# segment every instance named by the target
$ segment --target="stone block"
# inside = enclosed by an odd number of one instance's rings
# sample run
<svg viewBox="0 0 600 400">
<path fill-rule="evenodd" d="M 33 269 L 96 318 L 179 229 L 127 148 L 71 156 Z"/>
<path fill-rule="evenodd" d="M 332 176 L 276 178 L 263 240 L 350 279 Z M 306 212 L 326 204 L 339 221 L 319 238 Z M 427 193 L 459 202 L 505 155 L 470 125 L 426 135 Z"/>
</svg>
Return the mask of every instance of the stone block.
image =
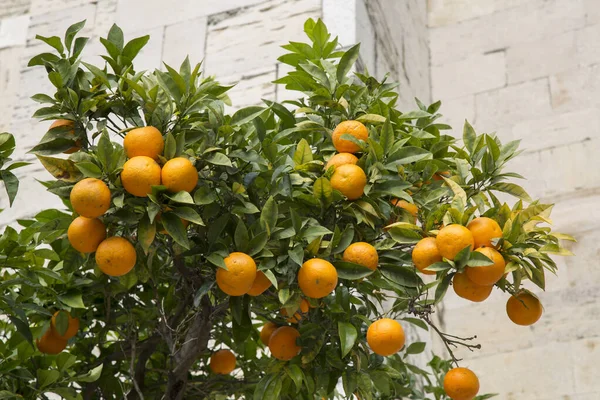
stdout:
<svg viewBox="0 0 600 400">
<path fill-rule="evenodd" d="M 449 100 L 441 99 L 435 96 L 433 97 L 432 101 L 442 100 L 442 104 L 439 112 L 444 116 L 439 120 L 443 123 L 448 124 L 454 128 L 450 131 L 446 131 L 447 134 L 451 134 L 457 137 L 462 137 L 462 133 L 465 120 L 469 121 L 472 125 L 475 121 L 475 95 L 468 95 L 463 97 Z"/>
<path fill-rule="evenodd" d="M 207 21 L 207 17 L 199 17 L 188 21 L 167 26 L 165 29 L 162 57 L 163 62 L 177 69 L 184 60 L 186 56 L 189 56 L 190 63 L 193 65 L 203 60 L 205 55 L 205 48 Z"/>
<path fill-rule="evenodd" d="M 30 21 L 30 15 L 19 15 L 11 17 L 0 19 L 0 49 L 9 47 L 22 46 L 26 44 L 28 29 Z"/>
<path fill-rule="evenodd" d="M 584 0 L 584 6 L 586 18 L 586 25 L 591 25 L 595 24 L 600 23 L 600 8 L 598 2 L 595 0 Z"/>
<path fill-rule="evenodd" d="M 600 65 L 591 65 L 569 70 L 557 74 L 550 77 L 550 88 L 552 100 L 552 106 L 554 110 L 562 112 L 567 111 L 591 107 L 600 105 Z"/>
<path fill-rule="evenodd" d="M 78 8 L 82 6 L 89 5 L 94 5 L 98 3 L 101 3 L 105 0 L 35 0 L 31 0 L 31 4 L 29 13 L 32 15 L 38 15 L 51 13 L 59 11 L 63 11 L 74 8 Z M 73 23 L 79 21 L 73 20 L 66 20 L 67 23 Z"/>
<path fill-rule="evenodd" d="M 533 116 L 542 116 L 551 114 L 552 110 L 547 79 L 540 79 L 493 90 L 492 90 L 475 95 L 476 117 L 476 122 L 478 127 L 478 131 L 492 131 L 497 128 L 506 125 L 508 121 L 517 121 L 529 118 Z"/>
<path fill-rule="evenodd" d="M 0 9 L 0 19 L 3 19 L 9 17 L 17 16 L 25 14 L 29 11 L 31 0 L 3 0 L 2 5 Z"/>
<path fill-rule="evenodd" d="M 321 17 L 320 0 L 303 0 L 289 1 L 271 0 L 247 8 L 242 12 L 232 15 L 219 15 L 209 19 L 206 50 L 206 73 L 221 76 L 235 76 L 262 68 L 269 64 L 274 65 L 275 59 L 286 52 L 279 47 L 289 41 L 305 40 L 303 26 L 306 19 L 310 17 Z M 285 30 L 285 35 L 280 34 Z"/>
<path fill-rule="evenodd" d="M 86 20 L 86 27 L 78 34 L 81 36 L 88 36 L 92 34 L 95 23 L 95 18 L 97 6 L 92 0 L 74 0 L 72 5 L 67 8 L 59 9 L 52 9 L 46 0 L 43 0 L 38 7 L 46 11 L 40 12 L 32 13 L 30 25 L 28 33 L 28 46 L 42 44 L 45 51 L 51 48 L 34 38 L 36 35 L 47 36 L 58 36 L 63 38 L 65 32 L 69 26 L 79 21 Z M 32 1 L 32 9 L 35 5 Z"/>
<path fill-rule="evenodd" d="M 577 54 L 576 61 L 583 65 L 594 64 L 600 62 L 600 45 L 597 39 L 600 34 L 600 21 L 597 23 L 574 32 L 576 41 L 576 48 Z M 600 10 L 600 3 L 596 3 L 598 10 Z"/>
<path fill-rule="evenodd" d="M 0 131 L 8 131 L 9 129 L 14 107 L 17 102 L 20 77 L 20 70 L 18 61 L 23 50 L 23 47 L 13 47 L 0 50 L 0 93 L 3 93 L 0 97 L 0 110 L 3 110 L 3 115 L 0 119 Z"/>
<path fill-rule="evenodd" d="M 146 35 L 150 35 L 150 39 L 144 48 L 139 53 L 134 61 L 137 71 L 147 70 L 151 71 L 155 69 L 165 69 L 162 64 L 163 44 L 165 27 L 157 27 L 153 29 L 130 33 L 130 38 L 138 37 Z"/>
<path fill-rule="evenodd" d="M 118 0 L 118 6 L 116 18 L 117 24 L 127 31 L 138 31 L 151 29 L 161 26 L 168 25 L 202 16 L 206 16 L 231 10 L 236 10 L 263 2 L 265 0 L 225 0 L 213 1 L 181 0 L 172 6 L 162 1 L 132 0 Z M 283 2 L 279 0 L 278 3 Z"/>
<path fill-rule="evenodd" d="M 482 0 L 475 2 L 468 0 L 427 0 L 429 13 L 428 18 L 428 23 L 430 27 L 436 27 L 455 24 L 468 20 L 478 18 L 504 10 L 516 7 L 523 4 L 523 0 Z"/>
<path fill-rule="evenodd" d="M 432 59 L 432 65 L 441 65 L 468 57 L 469 55 L 500 50 L 525 41 L 533 41 L 585 26 L 585 12 L 583 0 L 564 1 L 560 0 L 534 0 L 523 3 L 519 6 L 456 24 L 430 29 L 430 39 Z"/>
<path fill-rule="evenodd" d="M 234 110 L 253 105 L 265 105 L 261 99 L 275 101 L 276 85 L 272 83 L 276 78 L 276 71 L 274 66 L 265 68 L 260 70 L 252 71 L 244 75 L 234 76 L 222 79 L 218 78 L 222 83 L 227 85 L 236 84 L 228 93 L 232 103 L 232 107 Z"/>
<path fill-rule="evenodd" d="M 597 360 L 600 359 L 600 337 L 583 339 L 573 343 L 571 351 L 573 359 L 579 361 L 574 363 L 573 371 L 575 384 L 575 390 L 579 392 L 588 391 L 600 392 L 600 382 L 598 379 L 599 370 Z"/>
<path fill-rule="evenodd" d="M 117 10 L 118 0 L 102 0 L 98 5 L 96 11 L 95 19 L 95 23 L 93 29 L 93 35 L 97 37 L 106 37 L 110 29 L 115 22 Z M 127 34 L 124 40 L 128 40 L 130 39 Z"/>
<path fill-rule="evenodd" d="M 549 36 L 539 40 L 520 43 L 510 47 L 506 51 L 506 66 L 508 83 L 511 84 L 531 80 L 560 72 L 572 68 L 577 67 L 578 62 L 575 31 L 570 31 L 556 35 Z"/>
<path fill-rule="evenodd" d="M 506 68 L 505 51 L 488 54 L 474 55 L 463 60 L 458 61 L 438 66 L 431 67 L 432 93 L 433 98 L 451 99 L 489 90 L 503 87 L 506 83 Z"/>
</svg>

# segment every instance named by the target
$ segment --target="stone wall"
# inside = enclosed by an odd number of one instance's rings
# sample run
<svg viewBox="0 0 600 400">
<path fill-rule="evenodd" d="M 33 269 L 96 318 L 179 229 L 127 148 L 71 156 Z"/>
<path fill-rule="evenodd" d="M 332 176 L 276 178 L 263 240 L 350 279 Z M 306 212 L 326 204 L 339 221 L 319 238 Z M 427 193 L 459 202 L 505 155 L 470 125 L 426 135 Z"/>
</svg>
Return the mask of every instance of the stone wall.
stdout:
<svg viewBox="0 0 600 400">
<path fill-rule="evenodd" d="M 479 372 L 484 391 L 500 393 L 499 399 L 538 400 L 600 400 L 600 301 L 600 270 L 596 267 L 600 250 L 598 229 L 600 225 L 600 164 L 596 155 L 600 150 L 600 48 L 598 41 L 600 30 L 600 1 L 589 0 L 429 0 L 429 11 L 432 99 L 442 99 L 442 110 L 459 135 L 465 117 L 472 123 L 478 132 L 496 132 L 502 140 L 521 139 L 524 153 L 510 164 L 512 170 L 529 178 L 522 183 L 534 198 L 556 203 L 553 213 L 554 229 L 577 236 L 579 241 L 570 247 L 577 258 L 559 258 L 559 277 L 548 276 L 546 293 L 537 290 L 546 311 L 539 323 L 529 328 L 512 325 L 505 313 L 506 296 L 495 295 L 482 304 L 468 304 L 452 294 L 445 303 L 444 322 L 446 331 L 469 336 L 476 333 L 483 349 L 475 353 L 461 352 L 466 364 Z"/>
</svg>

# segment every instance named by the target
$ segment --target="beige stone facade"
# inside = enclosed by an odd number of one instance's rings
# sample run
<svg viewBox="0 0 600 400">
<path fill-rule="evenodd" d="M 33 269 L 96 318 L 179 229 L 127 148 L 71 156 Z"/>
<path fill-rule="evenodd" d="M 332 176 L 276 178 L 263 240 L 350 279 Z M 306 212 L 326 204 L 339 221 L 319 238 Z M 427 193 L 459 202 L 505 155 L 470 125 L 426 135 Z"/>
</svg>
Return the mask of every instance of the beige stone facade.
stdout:
<svg viewBox="0 0 600 400">
<path fill-rule="evenodd" d="M 19 159 L 31 160 L 25 151 L 37 142 L 49 124 L 35 122 L 30 118 L 36 106 L 29 96 L 51 89 L 43 70 L 26 68 L 27 61 L 43 47 L 34 35 L 61 35 L 69 24 L 87 18 L 84 33 L 92 38 L 85 57 L 95 62 L 103 49 L 97 41 L 116 21 L 129 38 L 149 33 L 152 39 L 139 57 L 138 64 L 145 69 L 159 68 L 162 62 L 177 65 L 188 53 L 192 62 L 204 61 L 206 74 L 214 74 L 225 83 L 239 82 L 230 94 L 237 107 L 253 104 L 262 98 L 281 101 L 291 96 L 270 83 L 286 72 L 276 61 L 284 42 L 303 38 L 302 25 L 308 17 L 322 17 L 344 46 L 362 42 L 361 64 L 378 77 L 390 71 L 391 79 L 400 82 L 400 106 L 412 110 L 415 95 L 425 102 L 442 99 L 442 112 L 458 134 L 466 117 L 479 132 L 497 132 L 503 140 L 521 139 L 525 151 L 511 166 L 528 177 L 524 185 L 533 197 L 557 203 L 554 212 L 555 229 L 578 236 L 579 242 L 571 246 L 577 257 L 560 261 L 559 278 L 548 277 L 548 290 L 540 295 L 546 309 L 542 321 L 531 328 L 515 327 L 504 314 L 504 296 L 496 295 L 484 304 L 470 305 L 450 294 L 440 314 L 444 330 L 461 335 L 477 334 L 483 349 L 476 353 L 461 353 L 466 364 L 479 372 L 483 391 L 500 393 L 499 399 L 524 400 L 600 400 L 600 271 L 598 267 L 600 212 L 600 67 L 600 0 L 178 0 L 171 5 L 161 0 L 1 0 L 0 5 L 0 129 L 17 135 Z M 51 178 L 37 163 L 17 171 L 22 183 L 16 209 L 9 209 L 5 193 L 0 190 L 0 226 L 48 207 L 61 207 L 61 203 L 34 180 Z"/>
</svg>

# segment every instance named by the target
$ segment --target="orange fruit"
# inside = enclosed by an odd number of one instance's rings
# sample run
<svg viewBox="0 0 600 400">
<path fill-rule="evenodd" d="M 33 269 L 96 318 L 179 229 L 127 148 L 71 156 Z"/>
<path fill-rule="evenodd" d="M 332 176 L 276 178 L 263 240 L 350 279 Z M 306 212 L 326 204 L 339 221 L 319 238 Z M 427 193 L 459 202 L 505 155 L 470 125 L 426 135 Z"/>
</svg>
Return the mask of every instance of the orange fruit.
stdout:
<svg viewBox="0 0 600 400">
<path fill-rule="evenodd" d="M 450 171 L 439 171 L 441 172 L 436 172 L 433 176 L 433 180 L 439 181 L 443 180 L 443 177 L 448 178 L 451 176 L 451 175 Z"/>
<path fill-rule="evenodd" d="M 266 346 L 268 346 L 269 342 L 269 340 L 272 334 L 278 327 L 275 323 L 271 322 L 266 322 L 263 326 L 260 332 L 260 339 L 262 343 Z"/>
<path fill-rule="evenodd" d="M 503 277 L 505 268 L 505 260 L 499 252 L 490 247 L 483 247 L 475 250 L 475 251 L 483 254 L 487 257 L 492 260 L 494 264 L 488 266 L 474 267 L 469 267 L 467 266 L 465 271 L 470 280 L 479 285 L 486 286 L 493 285 Z"/>
<path fill-rule="evenodd" d="M 216 275 L 217 284 L 222 291 L 231 296 L 241 296 L 245 294 L 251 289 L 256 278 L 257 272 L 255 261 L 247 254 L 240 252 L 234 252 L 224 259 L 227 270 L 222 268 L 218 268 Z"/>
<path fill-rule="evenodd" d="M 97 264 L 100 270 L 107 275 L 116 277 L 124 275 L 131 271 L 135 265 L 137 257 L 135 249 L 131 243 L 123 237 L 114 236 L 106 239 L 99 245 L 96 251 L 95 258 Z"/>
<path fill-rule="evenodd" d="M 492 243 L 492 239 L 502 237 L 502 229 L 496 221 L 487 217 L 477 217 L 467 224 L 467 229 L 471 230 L 474 240 L 474 247 L 477 248 L 484 246 L 489 247 L 495 247 Z"/>
<path fill-rule="evenodd" d="M 61 353 L 65 349 L 67 345 L 67 339 L 62 339 L 51 326 L 44 334 L 41 338 L 36 340 L 36 344 L 40 352 L 53 355 Z"/>
<path fill-rule="evenodd" d="M 106 237 L 106 228 L 103 222 L 96 218 L 88 218 L 80 216 L 73 220 L 69 226 L 67 233 L 68 239 L 72 247 L 78 251 L 84 253 L 91 253 L 95 251 L 99 245 Z"/>
<path fill-rule="evenodd" d="M 367 178 L 365 173 L 359 166 L 352 164 L 343 164 L 335 169 L 330 181 L 332 188 L 339 191 L 350 200 L 355 200 L 361 197 L 364 193 L 364 189 L 367 182 Z"/>
<path fill-rule="evenodd" d="M 348 140 L 340 138 L 342 135 L 347 134 L 351 135 L 360 140 L 367 141 L 369 133 L 365 125 L 358 121 L 351 120 L 341 122 L 337 125 L 332 134 L 332 138 L 333 144 L 337 151 L 341 153 L 355 153 L 361 150 L 359 146 Z"/>
<path fill-rule="evenodd" d="M 154 127 L 150 126 L 133 129 L 128 132 L 124 138 L 123 145 L 128 158 L 131 158 L 139 156 L 145 156 L 156 160 L 162 152 L 164 148 L 164 140 L 160 131 Z"/>
<path fill-rule="evenodd" d="M 292 359 L 300 352 L 301 348 L 297 345 L 296 340 L 300 337 L 300 333 L 293 327 L 283 326 L 275 330 L 270 337 L 268 345 L 269 348 L 273 357 L 277 359 L 287 361 Z"/>
<path fill-rule="evenodd" d="M 154 159 L 146 156 L 137 156 L 129 159 L 124 165 L 121 174 L 121 182 L 126 191 L 135 196 L 140 197 L 146 197 L 152 190 L 152 186 L 159 185 L 161 184 L 161 169 Z"/>
<path fill-rule="evenodd" d="M 304 314 L 308 313 L 310 307 L 308 302 L 306 299 L 302 299 L 302 300 L 299 305 L 299 308 L 300 312 L 296 312 L 292 317 L 286 319 L 287 322 L 297 324 L 302 318 Z M 288 316 L 287 312 L 285 308 L 282 308 L 280 311 L 283 316 Z"/>
<path fill-rule="evenodd" d="M 67 313 L 68 321 L 68 325 L 67 329 L 63 335 L 60 335 L 56 326 L 56 319 L 60 311 L 57 311 L 53 316 L 51 320 L 51 328 L 55 330 L 57 336 L 62 339 L 67 340 L 75 336 L 79 328 L 79 319 L 71 317 L 70 313 L 66 311 L 62 311 Z"/>
<path fill-rule="evenodd" d="M 493 285 L 485 286 L 478 285 L 470 280 L 466 273 L 456 273 L 453 278 L 453 288 L 455 292 L 459 297 L 475 302 L 481 302 L 487 299 L 490 295 L 493 289 Z"/>
<path fill-rule="evenodd" d="M 74 121 L 63 119 L 58 119 L 53 122 L 49 128 L 49 130 L 60 127 L 74 127 Z M 74 146 L 62 152 L 65 154 L 71 154 L 81 149 L 81 139 L 76 139 Z M 68 132 L 72 135 L 76 135 L 74 129 L 73 129 Z"/>
<path fill-rule="evenodd" d="M 111 194 L 109 188 L 103 181 L 93 178 L 85 178 L 75 184 L 70 194 L 70 201 L 73 208 L 79 215 L 89 218 L 95 218 L 104 214 L 110 208 Z"/>
<path fill-rule="evenodd" d="M 192 163 L 186 158 L 178 157 L 170 160 L 165 163 L 161 171 L 161 180 L 163 185 L 171 192 L 175 193 L 181 191 L 191 192 L 196 186 L 198 179 L 198 172 Z"/>
<path fill-rule="evenodd" d="M 390 201 L 392 205 L 405 210 L 409 213 L 414 217 L 415 224 L 417 220 L 418 208 L 415 204 L 410 203 L 404 200 L 398 199 L 394 199 Z"/>
<path fill-rule="evenodd" d="M 426 268 L 435 263 L 442 261 L 442 257 L 437 247 L 435 238 L 428 237 L 420 240 L 415 246 L 412 252 L 412 261 L 419 272 L 428 275 L 435 275 L 437 272 L 425 270 Z"/>
<path fill-rule="evenodd" d="M 465 227 L 457 224 L 452 224 L 442 228 L 439 232 L 436 239 L 436 244 L 441 255 L 447 259 L 453 260 L 459 252 L 468 246 L 472 249 L 474 245 L 473 236 L 469 230 Z"/>
<path fill-rule="evenodd" d="M 256 276 L 250 290 L 246 293 L 251 296 L 259 296 L 269 288 L 272 284 L 265 274 L 261 271 L 257 271 Z"/>
<path fill-rule="evenodd" d="M 395 320 L 387 318 L 382 318 L 372 323 L 367 330 L 367 342 L 372 351 L 381 356 L 388 356 L 396 353 L 401 350 L 405 342 L 405 335 L 402 326 Z"/>
<path fill-rule="evenodd" d="M 315 298 L 321 298 L 325 297 L 333 291 L 337 285 L 338 279 L 337 271 L 331 263 L 325 260 L 317 258 L 313 258 L 303 263 L 298 273 L 298 285 L 305 296 Z"/>
<path fill-rule="evenodd" d="M 368 243 L 364 242 L 356 242 L 349 245 L 346 249 L 343 254 L 343 260 L 347 262 L 352 262 L 366 267 L 372 270 L 376 270 L 378 265 L 379 260 L 377 251 L 374 246 Z"/>
<path fill-rule="evenodd" d="M 472 400 L 477 394 L 479 390 L 479 381 L 476 375 L 470 370 L 466 368 L 462 368 L 454 368 L 447 372 L 444 378 L 444 389 L 447 395 L 453 400 Z"/>
<path fill-rule="evenodd" d="M 538 321 L 542 315 L 543 311 L 542 305 L 538 298 L 529 292 L 524 291 L 512 296 L 511 296 L 507 302 L 506 307 L 507 314 L 511 321 L 518 325 L 527 326 L 531 325 Z"/>
<path fill-rule="evenodd" d="M 211 356 L 209 365 L 212 372 L 216 374 L 220 374 L 225 375 L 229 374 L 235 369 L 236 363 L 236 357 L 231 351 L 226 349 L 215 351 Z"/>
<path fill-rule="evenodd" d="M 345 164 L 357 164 L 358 160 L 358 158 L 352 154 L 350 153 L 338 153 L 331 157 L 327 163 L 325 167 L 326 170 L 332 166 L 338 167 Z"/>
</svg>

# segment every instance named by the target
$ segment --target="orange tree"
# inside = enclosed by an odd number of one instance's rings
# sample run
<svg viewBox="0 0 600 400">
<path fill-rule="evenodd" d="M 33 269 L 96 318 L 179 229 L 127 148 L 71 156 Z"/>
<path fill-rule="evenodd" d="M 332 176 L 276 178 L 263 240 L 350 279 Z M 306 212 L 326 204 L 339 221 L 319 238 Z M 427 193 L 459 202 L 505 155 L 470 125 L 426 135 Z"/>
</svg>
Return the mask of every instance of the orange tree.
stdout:
<svg viewBox="0 0 600 400">
<path fill-rule="evenodd" d="M 440 121 L 439 102 L 405 113 L 396 109 L 396 85 L 352 70 L 359 54 L 359 45 L 342 52 L 321 21 L 308 20 L 304 26 L 310 43 L 290 42 L 278 61 L 292 66 L 290 73 L 275 82 L 302 94 L 285 104 L 268 101 L 227 114 L 229 88 L 201 75 L 201 66 L 184 61 L 178 70 L 137 71 L 132 60 L 149 39 L 148 35 L 126 42 L 117 25 L 101 41 L 106 49 L 103 67 L 85 63 L 80 57 L 88 38 L 76 36 L 85 22 L 72 25 L 63 37 L 38 37 L 53 49 L 34 57 L 28 65 L 45 68 L 56 92 L 32 96 L 41 106 L 33 117 L 55 122 L 31 151 L 55 179 L 42 183 L 63 201 L 66 210 L 49 209 L 17 222 L 20 228 L 6 227 L 0 238 L 1 294 L 0 397 L 46 398 L 50 392 L 68 399 L 127 398 L 291 399 L 352 398 L 473 399 L 480 385 L 474 372 L 458 367 L 453 346 L 480 346 L 440 331 L 431 316 L 451 285 L 459 297 L 483 302 L 494 288 L 506 292 L 508 317 L 521 326 L 535 323 L 543 313 L 539 300 L 524 287 L 532 284 L 544 289 L 544 273 L 557 271 L 549 253 L 568 254 L 558 243 L 569 236 L 553 233 L 546 225 L 552 205 L 532 201 L 523 188 L 506 180 L 521 177 L 503 168 L 517 153 L 518 142 L 501 143 L 495 135 L 479 134 L 466 122 L 462 144 L 443 132 L 451 128 Z M 434 357 L 428 366 L 414 365 L 410 356 L 424 351 L 425 343 L 404 335 L 408 324 L 438 335 L 448 349 L 449 361 Z M 18 186 L 10 165 L 0 172 L 12 202 Z M 15 143 L 9 134 L 0 135 L 0 165 L 4 165 Z M 508 193 L 520 199 L 512 207 L 500 200 L 497 193 Z"/>
</svg>

